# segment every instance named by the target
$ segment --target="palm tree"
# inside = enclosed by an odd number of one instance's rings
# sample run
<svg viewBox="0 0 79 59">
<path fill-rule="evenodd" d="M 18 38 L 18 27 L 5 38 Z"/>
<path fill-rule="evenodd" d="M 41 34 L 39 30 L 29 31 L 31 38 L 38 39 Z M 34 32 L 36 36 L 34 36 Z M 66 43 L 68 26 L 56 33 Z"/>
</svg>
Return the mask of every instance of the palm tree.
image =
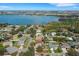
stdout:
<svg viewBox="0 0 79 59">
<path fill-rule="evenodd" d="M 62 51 L 61 47 L 59 45 L 58 47 L 55 51 L 54 49 L 55 53 L 61 53 Z"/>
</svg>

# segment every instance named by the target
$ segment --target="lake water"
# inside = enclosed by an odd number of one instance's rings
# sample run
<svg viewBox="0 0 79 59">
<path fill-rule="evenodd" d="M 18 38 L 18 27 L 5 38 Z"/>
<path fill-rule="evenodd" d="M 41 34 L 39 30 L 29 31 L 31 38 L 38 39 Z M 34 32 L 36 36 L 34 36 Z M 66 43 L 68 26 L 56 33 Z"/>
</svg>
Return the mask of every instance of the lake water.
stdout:
<svg viewBox="0 0 79 59">
<path fill-rule="evenodd" d="M 25 15 L 0 15 L 0 23 L 4 23 L 13 24 L 18 24 L 22 25 L 31 24 L 45 24 L 49 22 L 58 21 L 58 17 L 54 16 L 37 16 Z"/>
</svg>

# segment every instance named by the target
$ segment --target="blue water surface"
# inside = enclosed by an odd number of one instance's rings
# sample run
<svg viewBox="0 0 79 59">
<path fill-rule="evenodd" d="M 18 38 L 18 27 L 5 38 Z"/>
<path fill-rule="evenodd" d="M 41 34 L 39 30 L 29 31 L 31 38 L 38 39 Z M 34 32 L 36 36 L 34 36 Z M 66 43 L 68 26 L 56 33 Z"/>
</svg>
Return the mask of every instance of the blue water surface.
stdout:
<svg viewBox="0 0 79 59">
<path fill-rule="evenodd" d="M 0 15 L 0 23 L 4 23 L 13 24 L 18 24 L 22 25 L 31 24 L 45 24 L 49 22 L 58 21 L 58 17 L 54 16 L 38 16 L 26 15 Z"/>
</svg>

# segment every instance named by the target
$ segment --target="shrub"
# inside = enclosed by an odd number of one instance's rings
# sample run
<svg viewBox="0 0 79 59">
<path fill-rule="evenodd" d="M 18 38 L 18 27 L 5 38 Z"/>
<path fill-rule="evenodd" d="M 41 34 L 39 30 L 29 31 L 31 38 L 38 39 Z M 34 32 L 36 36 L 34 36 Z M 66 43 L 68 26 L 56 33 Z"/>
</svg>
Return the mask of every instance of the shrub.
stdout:
<svg viewBox="0 0 79 59">
<path fill-rule="evenodd" d="M 56 53 L 61 53 L 62 51 L 61 47 L 59 47 L 55 50 L 53 51 Z"/>
</svg>

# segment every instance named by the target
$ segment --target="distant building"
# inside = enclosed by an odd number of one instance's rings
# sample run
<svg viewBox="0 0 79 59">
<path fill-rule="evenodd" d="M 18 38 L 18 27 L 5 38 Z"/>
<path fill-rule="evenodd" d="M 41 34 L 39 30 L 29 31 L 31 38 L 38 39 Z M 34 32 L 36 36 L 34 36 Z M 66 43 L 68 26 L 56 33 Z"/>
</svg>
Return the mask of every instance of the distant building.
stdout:
<svg viewBox="0 0 79 59">
<path fill-rule="evenodd" d="M 66 21 L 75 20 L 79 19 L 79 16 L 75 15 L 70 15 L 72 16 L 60 16 L 59 21 Z"/>
</svg>

